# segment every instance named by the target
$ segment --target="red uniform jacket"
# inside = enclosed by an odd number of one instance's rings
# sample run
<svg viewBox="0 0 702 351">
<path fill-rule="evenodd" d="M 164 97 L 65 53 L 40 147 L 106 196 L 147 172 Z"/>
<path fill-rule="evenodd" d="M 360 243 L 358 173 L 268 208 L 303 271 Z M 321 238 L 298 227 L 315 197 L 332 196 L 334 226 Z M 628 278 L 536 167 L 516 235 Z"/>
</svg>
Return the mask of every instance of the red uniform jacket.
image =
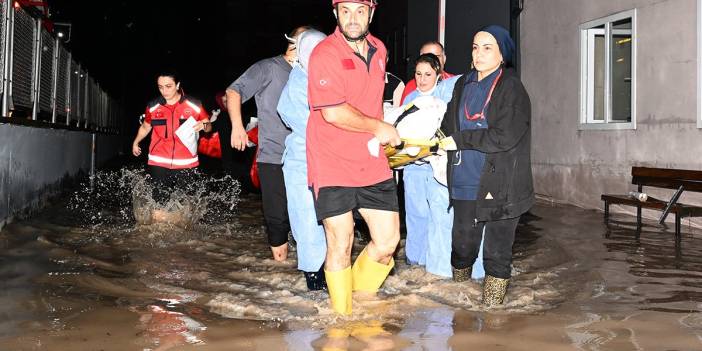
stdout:
<svg viewBox="0 0 702 351">
<path fill-rule="evenodd" d="M 181 99 L 175 105 L 168 105 L 163 97 L 151 101 L 146 108 L 145 122 L 150 123 L 152 127 L 151 142 L 149 147 L 148 164 L 171 169 L 184 169 L 197 167 L 199 163 L 197 153 L 192 154 L 180 139 L 176 136 L 175 131 L 191 116 L 197 121 L 210 118 L 198 100 L 183 95 Z"/>
</svg>

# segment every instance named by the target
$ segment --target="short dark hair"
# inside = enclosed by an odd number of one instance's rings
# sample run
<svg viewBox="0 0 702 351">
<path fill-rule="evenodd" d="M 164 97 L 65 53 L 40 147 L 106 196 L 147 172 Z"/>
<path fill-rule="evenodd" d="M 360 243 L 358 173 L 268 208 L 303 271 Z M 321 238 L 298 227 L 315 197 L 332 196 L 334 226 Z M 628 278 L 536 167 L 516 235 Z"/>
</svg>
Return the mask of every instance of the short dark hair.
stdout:
<svg viewBox="0 0 702 351">
<path fill-rule="evenodd" d="M 163 77 L 168 77 L 172 79 L 176 85 L 180 84 L 180 79 L 178 73 L 173 69 L 166 69 L 162 71 L 157 75 L 156 79 L 158 82 L 158 78 Z M 181 85 L 178 89 L 178 94 L 179 92 L 181 95 L 185 95 L 184 90 L 182 86 Z"/>
<path fill-rule="evenodd" d="M 431 53 L 427 53 L 419 56 L 416 61 L 415 66 L 419 64 L 420 63 L 425 63 L 429 64 L 431 68 L 435 70 L 436 74 L 440 76 L 441 68 L 439 58 L 435 55 Z"/>
<path fill-rule="evenodd" d="M 156 76 L 157 80 L 160 77 L 169 77 L 173 79 L 176 84 L 180 83 L 180 81 L 179 76 L 175 70 L 171 69 L 167 69 L 160 71 L 158 75 Z"/>
</svg>

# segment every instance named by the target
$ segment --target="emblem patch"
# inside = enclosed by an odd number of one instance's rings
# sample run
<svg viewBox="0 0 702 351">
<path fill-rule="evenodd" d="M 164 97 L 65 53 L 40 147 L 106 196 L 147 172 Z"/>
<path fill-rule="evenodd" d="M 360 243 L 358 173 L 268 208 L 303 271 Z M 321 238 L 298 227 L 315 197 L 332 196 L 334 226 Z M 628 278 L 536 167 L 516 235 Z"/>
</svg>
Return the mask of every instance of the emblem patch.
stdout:
<svg viewBox="0 0 702 351">
<path fill-rule="evenodd" d="M 352 59 L 343 59 L 342 62 L 342 67 L 347 70 L 351 70 L 355 69 L 355 65 Z"/>
</svg>

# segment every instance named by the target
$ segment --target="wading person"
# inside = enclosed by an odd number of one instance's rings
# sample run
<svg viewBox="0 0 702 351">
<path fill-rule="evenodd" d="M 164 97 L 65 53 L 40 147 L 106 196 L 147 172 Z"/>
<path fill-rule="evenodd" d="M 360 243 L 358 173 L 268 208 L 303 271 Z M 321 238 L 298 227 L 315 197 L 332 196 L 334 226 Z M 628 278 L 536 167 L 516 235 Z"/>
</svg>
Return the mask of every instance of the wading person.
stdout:
<svg viewBox="0 0 702 351">
<path fill-rule="evenodd" d="M 317 221 L 314 209 L 313 195 L 308 185 L 306 149 L 306 132 L 309 115 L 308 94 L 308 82 L 307 69 L 309 65 L 309 57 L 312 51 L 326 36 L 317 30 L 310 29 L 300 34 L 296 42 L 299 65 L 292 69 L 287 83 L 281 95 L 277 109 L 282 119 L 293 132 L 285 139 L 285 150 L 283 156 L 283 170 L 287 199 L 287 207 L 293 236 L 296 242 L 298 267 L 304 274 L 308 289 L 313 290 L 326 289 L 323 267 L 326 254 L 326 243 L 324 229 Z"/>
<path fill-rule="evenodd" d="M 427 271 L 436 275 L 451 278 L 452 272 L 450 260 L 451 246 L 451 232 L 453 217 L 453 213 L 449 206 L 448 188 L 435 179 L 433 170 L 427 159 L 403 167 L 403 174 L 405 205 L 405 220 L 407 233 L 405 243 L 405 252 L 408 264 L 415 264 L 424 265 Z M 420 96 L 435 96 L 445 103 L 450 101 L 456 77 L 441 81 L 441 67 L 439 59 L 436 55 L 428 53 L 420 55 L 416 62 L 415 71 L 415 80 L 417 88 L 406 97 L 402 104 L 407 105 Z"/>
<path fill-rule="evenodd" d="M 225 91 L 216 93 L 215 98 L 220 112 L 216 120 L 212 122 L 214 130 L 219 133 L 219 137 L 221 153 L 221 165 L 223 174 L 228 175 L 239 182 L 242 192 L 248 192 L 252 190 L 253 186 L 250 179 L 249 170 L 252 161 L 251 156 L 248 152 L 239 152 L 234 150 L 231 145 L 231 120 L 227 110 L 227 100 Z"/>
<path fill-rule="evenodd" d="M 398 145 L 400 140 L 396 130 L 390 124 L 383 122 L 382 97 L 384 89 L 386 50 L 382 42 L 367 32 L 376 5 L 374 0 L 332 0 L 333 10 L 338 25 L 335 31 L 317 46 L 310 57 L 308 94 L 311 111 L 307 129 L 307 155 L 309 184 L 314 191 L 316 216 L 323 224 L 327 239 L 327 250 L 325 272 L 332 308 L 340 314 L 351 314 L 352 290 L 376 293 L 394 265 L 393 254 L 399 239 L 399 209 L 395 184 L 387 160 L 379 144 L 369 149 L 369 143 L 374 137 L 382 144 Z M 358 256 L 351 268 L 351 256 L 354 234 L 354 221 L 352 213 L 356 208 L 369 227 L 371 241 Z"/>
<path fill-rule="evenodd" d="M 280 95 L 286 83 L 296 57 L 295 45 L 290 41 L 284 54 L 258 61 L 250 67 L 226 89 L 227 105 L 232 127 L 231 138 L 231 146 L 240 151 L 244 150 L 248 141 L 248 137 L 242 122 L 241 104 L 255 96 L 259 123 L 258 138 L 259 145 L 256 157 L 262 197 L 262 205 L 268 240 L 275 261 L 283 261 L 287 258 L 288 248 L 288 235 L 290 228 L 282 167 L 282 157 L 285 139 L 291 131 L 283 124 L 276 110 Z M 294 39 L 308 27 L 298 27 L 288 37 Z"/>
<path fill-rule="evenodd" d="M 487 305 L 502 304 L 511 275 L 512 249 L 519 217 L 533 205 L 534 197 L 530 158 L 530 99 L 520 80 L 511 66 L 514 50 L 514 43 L 505 29 L 494 25 L 484 28 L 474 36 L 472 50 L 472 69 L 456 82 L 452 98 L 442 123 L 442 129 L 448 136 L 439 143 L 448 153 L 447 177 L 451 201 L 454 209 L 453 240 L 451 260 L 455 275 L 470 277 L 469 271 L 478 254 L 483 227 L 485 227 L 483 255 L 486 276 L 483 284 L 483 303 Z"/>
<path fill-rule="evenodd" d="M 147 104 L 144 121 L 138 130 L 132 146 L 133 156 L 139 156 L 142 152 L 139 143 L 151 132 L 151 139 L 148 155 L 147 171 L 154 182 L 153 189 L 153 199 L 161 205 L 168 200 L 173 189 L 180 188 L 192 180 L 192 172 L 188 171 L 195 168 L 199 165 L 196 145 L 197 138 L 195 133 L 201 131 L 208 132 L 212 130 L 207 113 L 199 101 L 189 96 L 184 95 L 180 82 L 175 73 L 161 73 L 157 78 L 157 85 L 161 96 Z M 171 221 L 175 219 L 170 217 L 168 213 L 157 208 L 151 215 L 151 221 Z M 178 131 L 182 124 L 192 118 L 194 122 L 191 134 Z M 184 135 L 190 136 L 192 140 L 181 140 Z M 192 149 L 187 146 L 188 141 L 192 142 Z M 143 220 L 150 222 L 147 218 Z"/>
</svg>

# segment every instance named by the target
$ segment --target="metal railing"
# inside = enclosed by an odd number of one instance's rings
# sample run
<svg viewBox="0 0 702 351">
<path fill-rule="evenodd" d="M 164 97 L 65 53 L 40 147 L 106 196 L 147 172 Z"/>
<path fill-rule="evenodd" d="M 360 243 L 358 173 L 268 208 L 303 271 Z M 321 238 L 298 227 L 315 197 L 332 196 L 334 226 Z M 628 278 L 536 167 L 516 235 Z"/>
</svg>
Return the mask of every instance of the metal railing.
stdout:
<svg viewBox="0 0 702 351">
<path fill-rule="evenodd" d="M 24 118 L 54 124 L 107 132 L 119 130 L 119 117 L 123 109 L 115 98 L 106 93 L 64 46 L 60 38 L 49 32 L 43 25 L 41 18 L 35 18 L 19 6 L 13 6 L 14 1 L 0 0 L 0 10 L 2 17 L 0 24 L 0 92 L 1 96 L 0 117 Z"/>
</svg>

